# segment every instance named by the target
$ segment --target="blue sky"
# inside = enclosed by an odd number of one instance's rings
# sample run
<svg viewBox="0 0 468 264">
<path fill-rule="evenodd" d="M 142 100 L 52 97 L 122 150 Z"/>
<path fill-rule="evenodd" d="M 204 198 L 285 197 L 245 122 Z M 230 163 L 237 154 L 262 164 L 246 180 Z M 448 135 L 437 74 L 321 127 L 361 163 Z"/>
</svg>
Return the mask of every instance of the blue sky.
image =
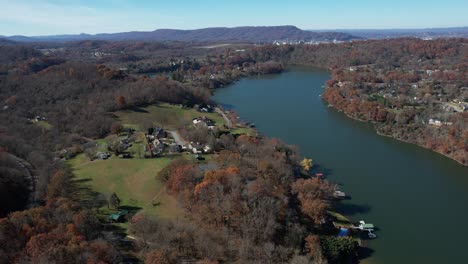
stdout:
<svg viewBox="0 0 468 264">
<path fill-rule="evenodd" d="M 418 0 L 290 0 L 163 0 L 51 0 L 0 0 L 0 35 L 41 35 L 89 33 L 107 33 L 127 31 L 146 31 L 162 28 L 191 29 L 220 26 L 232 27 L 241 26 L 295 25 L 303 29 L 365 29 L 445 27 L 468 26 L 468 0 L 423 1 Z"/>
</svg>

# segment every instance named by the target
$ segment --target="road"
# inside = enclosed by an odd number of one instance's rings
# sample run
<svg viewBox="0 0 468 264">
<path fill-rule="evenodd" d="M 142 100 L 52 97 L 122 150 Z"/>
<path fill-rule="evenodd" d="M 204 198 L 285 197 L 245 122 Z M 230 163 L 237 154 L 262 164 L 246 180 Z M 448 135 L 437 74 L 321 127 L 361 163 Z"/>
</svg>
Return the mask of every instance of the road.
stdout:
<svg viewBox="0 0 468 264">
<path fill-rule="evenodd" d="M 222 116 L 226 123 L 226 125 L 228 128 L 232 128 L 232 123 L 231 121 L 220 108 L 216 107 L 215 110 L 218 113 Z"/>
<path fill-rule="evenodd" d="M 168 131 L 172 136 L 174 139 L 176 143 L 177 144 L 183 146 L 188 145 L 188 142 L 183 139 L 177 131 Z"/>
</svg>

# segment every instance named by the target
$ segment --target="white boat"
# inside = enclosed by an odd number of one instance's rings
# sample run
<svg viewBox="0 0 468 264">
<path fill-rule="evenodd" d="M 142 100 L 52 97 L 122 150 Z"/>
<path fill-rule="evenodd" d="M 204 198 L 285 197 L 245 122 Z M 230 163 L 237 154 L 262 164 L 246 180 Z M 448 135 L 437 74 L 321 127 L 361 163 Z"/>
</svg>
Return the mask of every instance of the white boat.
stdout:
<svg viewBox="0 0 468 264">
<path fill-rule="evenodd" d="M 334 194 L 335 198 L 339 198 L 342 199 L 346 198 L 346 194 L 344 192 L 340 191 L 338 191 L 338 190 L 334 192 Z"/>
<path fill-rule="evenodd" d="M 368 237 L 371 239 L 377 238 L 377 235 L 375 234 L 370 230 L 368 232 Z"/>
<path fill-rule="evenodd" d="M 365 231 L 372 231 L 374 230 L 374 226 L 375 225 L 366 223 L 362 220 L 360 221 L 359 222 L 359 226 L 356 227 L 359 229 Z"/>
</svg>

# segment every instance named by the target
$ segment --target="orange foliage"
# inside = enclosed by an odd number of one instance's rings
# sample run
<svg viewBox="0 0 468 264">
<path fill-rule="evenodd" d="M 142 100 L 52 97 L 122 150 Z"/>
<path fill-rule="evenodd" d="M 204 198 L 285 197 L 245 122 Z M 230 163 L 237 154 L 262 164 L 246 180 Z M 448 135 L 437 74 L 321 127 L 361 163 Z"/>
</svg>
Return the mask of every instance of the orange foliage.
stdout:
<svg viewBox="0 0 468 264">
<path fill-rule="evenodd" d="M 326 182 L 315 178 L 313 179 L 306 179 L 308 180 L 300 179 L 292 184 L 292 188 L 293 192 L 297 194 L 298 198 L 301 203 L 301 209 L 303 213 L 309 217 L 316 223 L 320 223 L 330 205 L 328 201 L 329 201 L 332 195 L 332 187 Z"/>
<path fill-rule="evenodd" d="M 125 97 L 121 96 L 117 96 L 115 100 L 116 102 L 116 104 L 118 108 L 122 108 L 126 106 L 126 101 Z"/>
</svg>

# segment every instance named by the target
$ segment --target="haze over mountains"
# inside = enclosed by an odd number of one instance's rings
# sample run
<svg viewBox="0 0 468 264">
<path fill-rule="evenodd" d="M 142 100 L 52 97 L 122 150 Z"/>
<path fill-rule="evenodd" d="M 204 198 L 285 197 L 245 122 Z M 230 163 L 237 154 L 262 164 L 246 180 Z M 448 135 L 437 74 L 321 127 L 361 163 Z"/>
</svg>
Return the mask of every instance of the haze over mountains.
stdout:
<svg viewBox="0 0 468 264">
<path fill-rule="evenodd" d="M 159 29 L 152 31 L 138 31 L 114 33 L 89 34 L 37 36 L 28 37 L 19 35 L 6 37 L 0 35 L 0 40 L 6 45 L 7 41 L 24 42 L 63 42 L 89 40 L 122 41 L 172 41 L 195 42 L 236 42 L 269 43 L 275 41 L 348 41 L 362 39 L 380 39 L 406 37 L 415 37 L 424 39 L 454 37 L 468 38 L 468 27 L 446 28 L 410 29 L 347 29 L 325 30 L 303 30 L 293 26 L 265 26 L 259 27 L 247 26 L 230 28 L 224 27 L 219 27 L 189 30 L 167 29 Z"/>
<path fill-rule="evenodd" d="M 145 41 L 183 41 L 206 42 L 224 42 L 228 41 L 237 42 L 272 42 L 276 40 L 292 40 L 297 41 L 301 40 L 308 41 L 347 41 L 360 38 L 347 33 L 335 32 L 313 32 L 300 29 L 294 26 L 270 26 L 268 27 L 240 27 L 228 28 L 224 27 L 208 28 L 192 30 L 160 29 L 153 31 L 139 31 L 90 35 L 91 34 L 67 35 L 43 36 L 28 37 L 22 36 L 17 36 L 5 37 L 10 40 L 24 42 L 49 41 L 59 41 L 99 40 L 118 41 L 130 40 Z"/>
<path fill-rule="evenodd" d="M 414 29 L 346 29 L 328 30 L 324 30 L 323 32 L 327 31 L 347 33 L 355 36 L 367 39 L 386 39 L 391 38 L 410 37 L 414 37 L 426 39 L 435 38 L 468 38 L 468 27 L 453 27 L 451 28 L 436 28 Z M 310 31 L 317 32 L 321 32 L 323 31 L 312 30 Z"/>
</svg>

